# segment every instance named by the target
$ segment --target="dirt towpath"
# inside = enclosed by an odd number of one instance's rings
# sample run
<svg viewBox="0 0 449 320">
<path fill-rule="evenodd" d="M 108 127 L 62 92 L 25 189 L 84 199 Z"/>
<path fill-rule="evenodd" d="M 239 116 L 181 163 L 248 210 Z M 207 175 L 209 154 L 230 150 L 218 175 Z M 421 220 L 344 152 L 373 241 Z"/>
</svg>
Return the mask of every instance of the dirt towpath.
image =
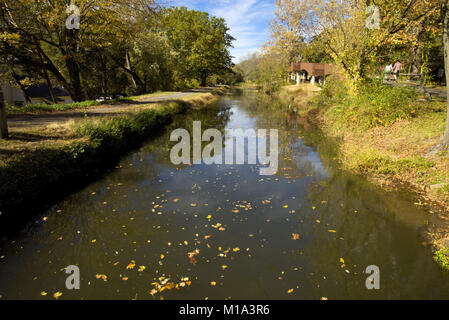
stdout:
<svg viewBox="0 0 449 320">
<path fill-rule="evenodd" d="M 8 116 L 8 127 L 11 129 L 18 129 L 44 127 L 54 125 L 60 125 L 70 121 L 86 117 L 100 117 L 122 113 L 140 106 L 156 103 L 172 101 L 188 97 L 194 94 L 211 92 L 214 88 L 202 88 L 182 92 L 164 93 L 157 95 L 142 96 L 132 101 L 108 105 L 108 104 L 85 108 L 65 111 L 46 112 L 37 114 L 26 114 L 12 115 Z"/>
</svg>

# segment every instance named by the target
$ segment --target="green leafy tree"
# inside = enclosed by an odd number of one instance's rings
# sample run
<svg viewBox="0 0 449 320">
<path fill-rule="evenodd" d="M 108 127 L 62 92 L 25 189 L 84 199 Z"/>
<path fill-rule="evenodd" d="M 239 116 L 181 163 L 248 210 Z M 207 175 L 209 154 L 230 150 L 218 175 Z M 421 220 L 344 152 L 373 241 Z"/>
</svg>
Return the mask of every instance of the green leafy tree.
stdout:
<svg viewBox="0 0 449 320">
<path fill-rule="evenodd" d="M 229 29 L 223 19 L 218 18 L 211 16 L 207 13 L 188 9 L 184 7 L 178 8 L 171 7 L 165 10 L 161 23 L 161 31 L 167 35 L 170 44 L 175 52 L 174 56 L 176 80 L 184 79 L 199 80 L 202 86 L 207 85 L 207 78 L 213 74 L 220 74 L 226 72 L 232 65 L 232 59 L 229 50 L 232 46 L 233 37 L 228 33 Z"/>
</svg>

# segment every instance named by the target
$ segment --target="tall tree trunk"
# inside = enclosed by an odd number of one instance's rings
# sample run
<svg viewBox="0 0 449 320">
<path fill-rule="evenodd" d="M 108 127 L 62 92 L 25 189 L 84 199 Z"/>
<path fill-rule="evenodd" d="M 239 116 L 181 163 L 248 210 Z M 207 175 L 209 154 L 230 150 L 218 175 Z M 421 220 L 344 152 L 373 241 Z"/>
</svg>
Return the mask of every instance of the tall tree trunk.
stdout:
<svg viewBox="0 0 449 320">
<path fill-rule="evenodd" d="M 103 78 L 103 88 L 102 90 L 104 95 L 106 95 L 108 92 L 108 86 L 107 69 L 107 61 L 104 55 L 102 53 L 101 58 Z"/>
<path fill-rule="evenodd" d="M 46 69 L 44 69 L 44 77 L 47 83 L 49 89 L 50 95 L 54 104 L 58 103 L 57 102 L 57 99 L 55 94 L 54 89 L 51 82 L 50 78 Z"/>
<path fill-rule="evenodd" d="M 208 76 L 207 72 L 203 72 L 201 76 L 201 85 L 202 87 L 206 87 L 207 83 L 207 80 Z"/>
<path fill-rule="evenodd" d="M 66 65 L 69 72 L 70 84 L 69 88 L 67 88 L 69 91 L 73 100 L 76 102 L 82 102 L 84 97 L 81 85 L 80 74 L 80 70 L 78 64 L 73 57 L 69 57 L 66 57 Z"/>
<path fill-rule="evenodd" d="M 130 56 L 128 51 L 126 51 L 125 58 L 125 66 L 123 67 L 122 68 L 131 75 L 131 78 L 134 88 L 138 90 L 139 93 L 143 93 L 146 92 L 145 85 L 145 84 L 137 73 L 133 70 L 133 65 L 132 67 Z"/>
<path fill-rule="evenodd" d="M 447 102 L 448 110 L 447 114 L 447 118 L 446 129 L 442 142 L 442 147 L 449 147 L 449 32 L 449 6 L 446 0 L 440 0 L 443 26 L 443 36 L 444 52 L 445 68 L 446 80 Z"/>
<path fill-rule="evenodd" d="M 13 77 L 16 83 L 19 87 L 21 90 L 23 95 L 24 95 L 26 102 L 31 103 L 31 100 L 27 93 L 25 88 L 23 84 L 20 81 L 19 77 L 15 72 L 11 66 L 11 70 L 10 68 Z"/>
<path fill-rule="evenodd" d="M 134 75 L 134 72 L 131 64 L 129 52 L 127 51 L 126 50 L 125 57 L 125 68 L 129 70 L 132 77 L 131 78 L 134 88 L 136 89 L 138 88 L 137 83 L 138 81 Z"/>
<path fill-rule="evenodd" d="M 6 139 L 9 137 L 7 121 L 7 117 L 5 105 L 3 95 L 3 93 L 0 86 L 0 139 Z"/>
<path fill-rule="evenodd" d="M 82 89 L 80 75 L 80 68 L 78 63 L 75 57 L 79 50 L 78 45 L 77 34 L 77 30 L 66 30 L 66 36 L 68 49 L 65 55 L 65 62 L 69 75 L 70 81 L 70 85 L 68 89 L 70 93 L 72 98 L 75 102 L 79 102 L 83 101 L 85 97 Z"/>
<path fill-rule="evenodd" d="M 37 50 L 40 62 L 44 66 L 42 71 L 43 73 L 44 79 L 46 80 L 48 88 L 49 88 L 50 95 L 54 104 L 58 103 L 57 102 L 57 99 L 49 76 L 47 68 L 45 66 L 44 60 L 40 50 L 38 48 Z M 36 47 L 39 47 L 38 43 L 36 41 Z"/>
</svg>

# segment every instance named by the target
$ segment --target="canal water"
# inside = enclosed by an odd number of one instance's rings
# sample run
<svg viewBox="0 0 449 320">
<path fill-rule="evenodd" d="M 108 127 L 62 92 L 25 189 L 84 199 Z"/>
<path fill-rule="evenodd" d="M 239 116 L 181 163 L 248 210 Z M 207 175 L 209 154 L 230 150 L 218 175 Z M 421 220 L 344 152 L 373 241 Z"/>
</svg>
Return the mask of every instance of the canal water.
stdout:
<svg viewBox="0 0 449 320">
<path fill-rule="evenodd" d="M 336 161 L 338 143 L 324 139 L 318 130 L 301 124 L 301 120 L 287 113 L 284 106 L 263 101 L 254 94 L 228 94 L 207 108 L 178 116 L 171 127 L 137 151 L 124 158 L 117 167 L 105 177 L 66 199 L 42 215 L 16 239 L 7 243 L 0 251 L 0 294 L 3 299 L 56 299 L 89 299 L 360 299 L 449 299 L 449 276 L 434 263 L 429 248 L 423 245 L 420 230 L 433 223 L 432 218 L 404 194 L 383 191 L 363 179 L 343 172 Z M 212 165 L 174 166 L 170 160 L 170 151 L 175 143 L 170 142 L 170 132 L 178 127 L 192 131 L 192 121 L 201 121 L 204 129 L 215 128 L 221 131 L 232 128 L 279 129 L 279 172 L 273 176 L 260 176 L 258 165 Z M 67 290 L 65 267 L 76 264 L 81 272 L 80 290 Z M 378 266 L 380 273 L 380 290 L 367 290 L 365 269 L 369 266 Z"/>
</svg>

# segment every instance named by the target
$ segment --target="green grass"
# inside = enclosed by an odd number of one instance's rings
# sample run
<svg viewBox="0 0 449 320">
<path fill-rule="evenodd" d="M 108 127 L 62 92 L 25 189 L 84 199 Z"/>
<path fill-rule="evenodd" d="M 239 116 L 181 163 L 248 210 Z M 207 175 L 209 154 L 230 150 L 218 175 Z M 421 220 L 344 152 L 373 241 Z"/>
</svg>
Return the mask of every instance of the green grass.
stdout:
<svg viewBox="0 0 449 320">
<path fill-rule="evenodd" d="M 413 171 L 419 175 L 423 175 L 429 169 L 435 166 L 435 163 L 425 158 L 416 156 L 397 160 L 391 159 L 390 157 L 380 154 L 376 151 L 371 150 L 371 151 L 360 153 L 354 160 L 356 169 L 361 173 L 390 174 L 398 174 L 409 171 Z"/>
<path fill-rule="evenodd" d="M 449 249 L 443 249 L 445 250 L 440 250 L 436 252 L 435 251 L 434 258 L 435 262 L 436 262 L 445 270 L 449 270 Z"/>
<path fill-rule="evenodd" d="M 22 107 L 12 106 L 8 105 L 6 109 L 9 114 L 35 113 L 40 112 L 45 112 L 64 111 L 76 109 L 81 108 L 85 108 L 100 105 L 105 103 L 103 102 L 90 101 L 87 101 L 69 104 L 43 104 L 45 103 L 37 104 L 30 104 Z"/>
<path fill-rule="evenodd" d="M 14 114 L 35 113 L 46 112 L 65 111 L 86 108 L 101 105 L 109 105 L 118 103 L 123 102 L 132 102 L 135 97 L 125 97 L 121 98 L 107 101 L 99 102 L 92 100 L 83 101 L 70 104 L 47 104 L 43 103 L 39 104 L 31 104 L 24 106 L 20 107 L 8 105 L 7 104 L 6 109 L 8 114 Z"/>
<path fill-rule="evenodd" d="M 322 94 L 317 98 L 316 103 L 321 107 L 327 107 L 327 115 L 335 121 L 346 125 L 357 126 L 363 129 L 380 126 L 387 127 L 400 120 L 414 118 L 425 114 L 429 114 L 443 111 L 441 102 L 417 102 L 418 94 L 411 88 L 393 87 L 376 83 L 366 84 L 357 95 L 349 95 L 343 85 L 334 83 L 336 80 L 329 83 L 324 89 Z"/>
</svg>

